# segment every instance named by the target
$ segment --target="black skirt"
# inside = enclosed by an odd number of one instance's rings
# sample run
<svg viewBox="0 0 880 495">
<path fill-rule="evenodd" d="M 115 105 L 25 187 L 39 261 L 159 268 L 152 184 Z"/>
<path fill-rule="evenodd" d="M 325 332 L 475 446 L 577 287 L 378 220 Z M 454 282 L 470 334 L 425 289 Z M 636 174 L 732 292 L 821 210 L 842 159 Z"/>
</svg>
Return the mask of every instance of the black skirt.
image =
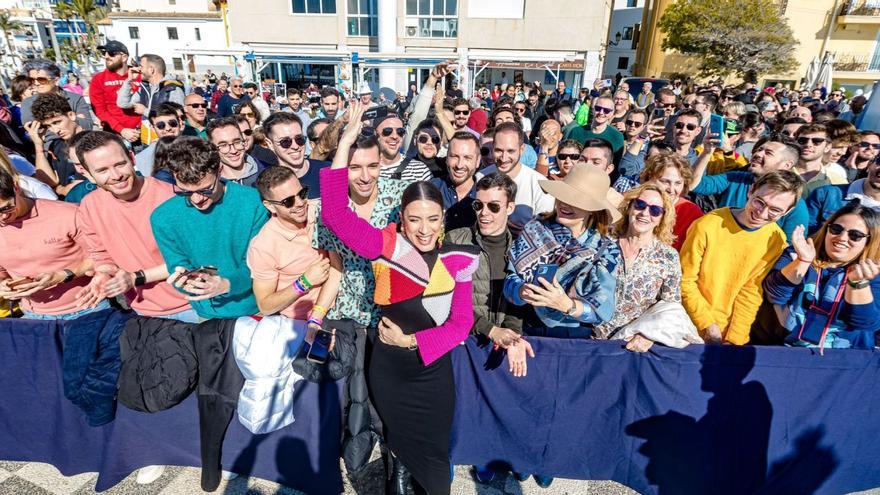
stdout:
<svg viewBox="0 0 880 495">
<path fill-rule="evenodd" d="M 417 351 L 387 345 L 374 338 L 367 375 L 371 398 L 384 426 L 385 437 L 388 447 L 429 495 L 449 495 L 451 486 L 449 451 L 451 430 L 455 400 L 454 380 L 450 352 L 425 367 Z"/>
</svg>

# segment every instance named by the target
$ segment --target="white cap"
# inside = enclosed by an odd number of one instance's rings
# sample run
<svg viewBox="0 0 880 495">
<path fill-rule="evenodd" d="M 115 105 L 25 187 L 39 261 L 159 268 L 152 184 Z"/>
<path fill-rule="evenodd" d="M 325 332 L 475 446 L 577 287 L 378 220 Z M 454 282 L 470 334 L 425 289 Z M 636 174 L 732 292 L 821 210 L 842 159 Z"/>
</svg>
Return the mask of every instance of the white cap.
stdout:
<svg viewBox="0 0 880 495">
<path fill-rule="evenodd" d="M 358 95 L 372 94 L 373 92 L 372 90 L 367 83 L 362 83 L 358 85 L 357 92 Z"/>
</svg>

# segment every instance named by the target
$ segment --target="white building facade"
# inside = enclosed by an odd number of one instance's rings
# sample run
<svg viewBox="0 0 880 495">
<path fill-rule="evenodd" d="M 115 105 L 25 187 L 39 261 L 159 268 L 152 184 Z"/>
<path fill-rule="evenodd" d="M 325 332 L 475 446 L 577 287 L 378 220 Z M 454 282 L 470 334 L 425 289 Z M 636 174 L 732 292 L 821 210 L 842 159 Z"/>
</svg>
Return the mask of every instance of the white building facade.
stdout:
<svg viewBox="0 0 880 495">
<path fill-rule="evenodd" d="M 612 77 L 619 73 L 624 77 L 632 75 L 632 69 L 636 59 L 636 50 L 640 31 L 645 0 L 614 0 L 614 5 L 611 17 L 611 26 L 609 32 L 610 41 L 606 50 L 602 73 L 604 77 Z M 619 32 L 620 40 L 614 45 Z"/>
</svg>

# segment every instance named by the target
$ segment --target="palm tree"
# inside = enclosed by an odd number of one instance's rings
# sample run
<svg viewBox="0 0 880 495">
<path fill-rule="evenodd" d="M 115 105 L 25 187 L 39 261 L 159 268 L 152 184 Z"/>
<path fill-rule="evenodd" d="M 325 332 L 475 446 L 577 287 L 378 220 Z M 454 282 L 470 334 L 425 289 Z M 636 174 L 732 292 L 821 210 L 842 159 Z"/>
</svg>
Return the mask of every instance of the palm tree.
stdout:
<svg viewBox="0 0 880 495">
<path fill-rule="evenodd" d="M 86 63 L 87 72 L 91 72 L 90 61 L 91 57 L 95 55 L 96 48 L 98 44 L 98 35 L 97 22 L 107 17 L 107 10 L 97 5 L 94 0 L 64 0 L 58 2 L 55 7 L 56 16 L 66 21 L 70 27 L 72 19 L 73 30 L 71 34 L 75 44 L 79 47 Z M 85 39 L 80 39 L 76 18 L 82 19 L 86 28 Z"/>
<path fill-rule="evenodd" d="M 2 9 L 0 12 L 0 28 L 3 32 L 4 39 L 6 44 L 7 53 L 12 57 L 13 57 L 17 54 L 12 45 L 12 35 L 22 31 L 26 28 L 24 24 L 16 20 L 12 19 L 12 13 L 7 9 Z"/>
</svg>

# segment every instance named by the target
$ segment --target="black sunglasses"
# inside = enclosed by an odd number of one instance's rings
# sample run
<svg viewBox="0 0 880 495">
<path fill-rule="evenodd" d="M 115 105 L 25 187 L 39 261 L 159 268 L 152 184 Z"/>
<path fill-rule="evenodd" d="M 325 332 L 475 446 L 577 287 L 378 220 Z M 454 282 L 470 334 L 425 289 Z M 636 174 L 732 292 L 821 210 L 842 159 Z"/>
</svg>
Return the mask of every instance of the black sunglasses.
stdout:
<svg viewBox="0 0 880 495">
<path fill-rule="evenodd" d="M 872 148 L 876 150 L 880 150 L 880 143 L 873 143 L 862 141 L 857 145 L 861 148 Z"/>
<path fill-rule="evenodd" d="M 563 153 L 557 153 L 556 157 L 558 161 L 564 161 L 566 160 L 577 161 L 581 158 L 579 153 L 573 153 L 569 154 Z"/>
<path fill-rule="evenodd" d="M 607 114 L 611 114 L 614 110 L 615 109 L 611 108 L 600 106 L 596 105 L 598 106 L 594 106 L 593 110 L 597 113 Z"/>
<path fill-rule="evenodd" d="M 44 85 L 47 84 L 55 79 L 55 78 L 38 77 L 34 78 L 28 77 L 29 82 L 33 85 L 34 84 Z"/>
<path fill-rule="evenodd" d="M 154 127 L 159 130 L 163 130 L 167 127 L 166 126 L 171 128 L 173 129 L 179 127 L 179 122 L 176 120 L 172 120 L 168 121 L 161 121 L 154 123 Z"/>
<path fill-rule="evenodd" d="M 665 104 L 661 103 L 657 104 L 658 107 L 667 108 L 675 108 L 677 105 L 678 104 L 674 102 L 672 103 L 667 103 Z"/>
<path fill-rule="evenodd" d="M 494 202 L 485 203 L 479 200 L 474 200 L 472 204 L 473 210 L 478 213 L 482 211 L 484 207 L 487 207 L 491 213 L 497 214 L 501 211 L 501 207 L 500 203 Z"/>
<path fill-rule="evenodd" d="M 252 136 L 254 132 L 252 129 L 249 128 L 241 131 L 244 136 L 248 137 Z"/>
<path fill-rule="evenodd" d="M 638 128 L 644 125 L 644 123 L 630 120 L 626 120 L 625 123 L 626 126 L 630 126 Z"/>
<path fill-rule="evenodd" d="M 381 135 L 384 137 L 388 137 L 392 135 L 395 131 L 399 137 L 403 137 L 406 133 L 405 128 L 401 127 L 395 128 L 390 127 L 386 127 L 381 130 Z"/>
<path fill-rule="evenodd" d="M 294 142 L 300 147 L 304 146 L 306 143 L 306 138 L 303 134 L 299 134 L 292 137 L 285 137 L 278 141 L 279 146 L 284 149 L 288 149 L 292 146 Z"/>
<path fill-rule="evenodd" d="M 843 226 L 835 223 L 828 225 L 828 231 L 832 234 L 836 236 L 841 235 L 845 230 L 849 239 L 854 242 L 858 242 L 865 238 L 869 237 L 869 234 L 853 229 L 846 230 Z"/>
<path fill-rule="evenodd" d="M 471 110 L 454 110 L 453 114 L 457 116 L 460 115 L 469 115 L 470 111 Z"/>
<path fill-rule="evenodd" d="M 297 193 L 282 200 L 263 200 L 268 203 L 273 204 L 277 204 L 289 209 L 293 207 L 296 202 L 296 198 L 304 201 L 308 199 L 309 190 L 309 186 L 302 186 L 302 189 Z"/>
<path fill-rule="evenodd" d="M 692 131 L 698 128 L 699 126 L 695 124 L 690 123 L 686 124 L 682 122 L 676 122 L 675 124 L 675 128 L 679 130 L 680 130 L 686 127 L 688 131 Z"/>
<path fill-rule="evenodd" d="M 198 194 L 204 197 L 209 197 L 213 196 L 219 184 L 219 175 L 215 180 L 214 184 L 210 187 L 195 191 L 191 191 L 180 189 L 175 183 L 173 186 L 173 190 L 174 194 L 184 197 L 188 199 L 194 194 Z"/>
<path fill-rule="evenodd" d="M 205 103 L 194 103 L 186 105 L 192 108 L 206 108 L 209 106 Z"/>
<path fill-rule="evenodd" d="M 828 141 L 827 138 L 811 137 L 813 138 L 807 137 L 797 137 L 797 143 L 803 146 L 811 143 L 815 146 L 817 146 Z"/>
<path fill-rule="evenodd" d="M 427 144 L 430 140 L 435 146 L 440 144 L 440 138 L 436 136 L 430 136 L 423 134 L 418 137 L 418 142 L 421 144 Z"/>
<path fill-rule="evenodd" d="M 101 55 L 104 56 L 111 56 L 111 57 L 119 55 L 120 53 L 124 53 L 125 52 L 109 51 L 101 51 Z"/>
<path fill-rule="evenodd" d="M 640 199 L 635 199 L 632 204 L 634 208 L 638 211 L 642 211 L 647 208 L 649 212 L 652 217 L 658 217 L 662 216 L 665 212 L 665 208 L 661 206 L 655 205 L 650 205 L 646 202 Z"/>
</svg>

